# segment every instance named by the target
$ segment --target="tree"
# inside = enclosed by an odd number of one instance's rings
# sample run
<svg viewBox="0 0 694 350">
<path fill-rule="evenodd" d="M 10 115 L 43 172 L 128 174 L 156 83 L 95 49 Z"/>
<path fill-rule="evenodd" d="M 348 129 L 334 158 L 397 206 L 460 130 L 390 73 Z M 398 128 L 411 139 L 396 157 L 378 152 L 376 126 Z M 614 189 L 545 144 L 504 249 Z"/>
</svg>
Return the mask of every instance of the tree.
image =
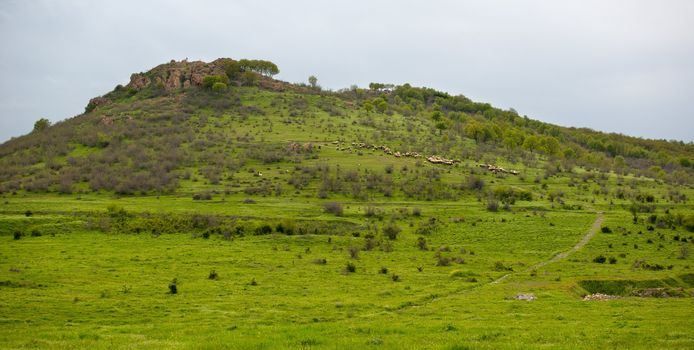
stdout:
<svg viewBox="0 0 694 350">
<path fill-rule="evenodd" d="M 35 132 L 39 132 L 44 130 L 50 126 L 51 125 L 50 121 L 45 118 L 40 118 L 42 119 L 37 120 L 34 125 L 34 129 L 33 129 Z"/>
<path fill-rule="evenodd" d="M 369 113 L 374 109 L 374 106 L 372 102 L 370 101 L 365 101 L 364 103 L 364 107 L 368 114 Z"/>
<path fill-rule="evenodd" d="M 318 78 L 312 75 L 310 77 L 309 75 L 308 81 L 312 88 L 316 88 L 317 86 L 317 84 Z"/>
</svg>

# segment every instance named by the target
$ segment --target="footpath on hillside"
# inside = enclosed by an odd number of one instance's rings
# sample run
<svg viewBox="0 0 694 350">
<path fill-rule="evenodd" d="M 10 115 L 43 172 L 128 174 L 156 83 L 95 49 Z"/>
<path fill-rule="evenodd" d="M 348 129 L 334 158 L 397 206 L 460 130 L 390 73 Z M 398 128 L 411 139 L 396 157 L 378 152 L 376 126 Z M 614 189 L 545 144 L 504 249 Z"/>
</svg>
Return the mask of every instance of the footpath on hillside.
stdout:
<svg viewBox="0 0 694 350">
<path fill-rule="evenodd" d="M 603 213 L 599 212 L 597 217 L 588 231 L 577 244 L 570 249 L 566 251 L 560 253 L 548 260 L 543 261 L 531 266 L 522 272 L 526 272 L 539 269 L 551 263 L 556 262 L 565 258 L 577 251 L 583 248 L 593 237 L 598 231 L 602 225 L 604 218 Z M 514 272 L 504 275 L 497 279 L 488 284 L 497 284 L 511 276 L 515 274 Z"/>
</svg>

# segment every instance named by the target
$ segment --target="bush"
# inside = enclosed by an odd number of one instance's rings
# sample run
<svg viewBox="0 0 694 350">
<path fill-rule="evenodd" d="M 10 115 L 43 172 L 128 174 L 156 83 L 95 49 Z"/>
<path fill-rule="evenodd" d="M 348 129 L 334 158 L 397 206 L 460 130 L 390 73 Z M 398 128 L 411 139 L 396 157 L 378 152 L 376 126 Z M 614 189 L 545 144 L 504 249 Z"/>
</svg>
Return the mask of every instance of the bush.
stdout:
<svg viewBox="0 0 694 350">
<path fill-rule="evenodd" d="M 379 271 L 380 274 L 387 274 L 388 272 L 388 268 L 386 267 L 381 267 Z"/>
<path fill-rule="evenodd" d="M 452 263 L 451 262 L 450 258 L 443 256 L 439 255 L 438 257 L 437 255 L 437 261 L 436 266 L 448 266 Z"/>
<path fill-rule="evenodd" d="M 615 257 L 611 257 L 608 260 L 610 265 L 611 264 L 615 264 L 617 263 L 617 259 Z"/>
<path fill-rule="evenodd" d="M 168 287 L 169 289 L 170 294 L 177 294 L 177 280 L 178 279 L 174 278 L 171 283 L 170 283 Z"/>
<path fill-rule="evenodd" d="M 383 228 L 383 232 L 384 236 L 385 236 L 391 240 L 395 240 L 400 232 L 401 232 L 401 229 L 397 226 L 391 223 L 387 226 Z"/>
<path fill-rule="evenodd" d="M 421 216 L 421 208 L 417 207 L 414 207 L 412 210 L 412 215 L 417 217 Z"/>
<path fill-rule="evenodd" d="M 358 259 L 359 257 L 359 248 L 354 246 L 348 248 L 348 253 L 349 251 L 350 258 L 354 259 Z"/>
<path fill-rule="evenodd" d="M 324 258 L 317 258 L 312 260 L 312 263 L 319 265 L 323 265 L 327 264 L 327 260 Z"/>
<path fill-rule="evenodd" d="M 612 233 L 612 232 L 611 228 L 607 227 L 608 226 L 604 226 L 602 227 L 601 228 L 601 232 L 604 233 Z"/>
<path fill-rule="evenodd" d="M 356 272 L 356 265 L 354 263 L 350 262 L 346 263 L 345 272 L 349 273 L 353 273 Z"/>
<path fill-rule="evenodd" d="M 509 266 L 507 266 L 500 261 L 496 261 L 494 265 L 494 270 L 497 271 L 513 271 L 513 269 Z"/>
<path fill-rule="evenodd" d="M 421 250 L 425 251 L 428 250 L 428 247 L 426 239 L 423 237 L 418 237 L 417 242 L 417 247 Z"/>
<path fill-rule="evenodd" d="M 392 274 L 391 277 L 392 281 L 395 282 L 399 282 L 401 280 L 399 275 L 395 274 Z"/>
<path fill-rule="evenodd" d="M 201 193 L 197 193 L 193 194 L 193 200 L 211 200 L 212 198 L 212 194 L 209 192 L 205 192 Z"/>
<path fill-rule="evenodd" d="M 227 86 L 225 83 L 221 82 L 217 82 L 212 85 L 212 90 L 219 93 L 220 92 L 226 91 L 227 87 Z"/>
<path fill-rule="evenodd" d="M 31 236 L 34 237 L 38 237 L 42 236 L 41 232 L 36 229 L 33 229 L 31 232 Z"/>
<path fill-rule="evenodd" d="M 328 202 L 323 204 L 324 211 L 328 213 L 331 213 L 337 216 L 342 216 L 344 211 L 342 204 L 338 202 Z"/>
<path fill-rule="evenodd" d="M 498 200 L 494 199 L 489 199 L 487 203 L 487 210 L 493 212 L 497 212 L 499 208 L 499 204 Z"/>
<path fill-rule="evenodd" d="M 214 270 L 213 270 L 209 273 L 208 278 L 208 279 L 213 280 L 218 280 L 219 277 L 217 272 Z"/>
<path fill-rule="evenodd" d="M 600 255 L 593 259 L 594 264 L 595 263 L 599 263 L 602 264 L 606 262 L 607 260 L 606 256 Z"/>
<path fill-rule="evenodd" d="M 14 240 L 18 240 L 23 236 L 22 232 L 18 231 L 15 231 L 13 234 L 13 236 Z"/>
</svg>

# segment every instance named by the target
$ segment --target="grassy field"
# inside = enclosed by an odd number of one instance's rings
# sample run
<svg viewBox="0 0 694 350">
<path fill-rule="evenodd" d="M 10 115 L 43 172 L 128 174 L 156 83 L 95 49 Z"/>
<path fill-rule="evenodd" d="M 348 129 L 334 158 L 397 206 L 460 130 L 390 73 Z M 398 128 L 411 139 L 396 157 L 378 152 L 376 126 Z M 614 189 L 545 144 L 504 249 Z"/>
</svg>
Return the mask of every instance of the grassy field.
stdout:
<svg viewBox="0 0 694 350">
<path fill-rule="evenodd" d="M 394 202 L 377 205 L 389 216 L 400 208 L 420 207 L 421 216 L 400 217 L 402 231 L 396 239 L 380 241 L 372 250 L 365 249 L 365 234 L 253 235 L 225 239 L 219 235 L 204 236 L 197 233 L 153 234 L 112 234 L 83 228 L 90 212 L 104 212 L 107 205 L 117 203 L 132 212 L 199 212 L 258 217 L 299 217 L 314 220 L 331 220 L 316 200 L 292 201 L 269 197 L 249 206 L 236 199 L 192 205 L 187 198 L 141 197 L 121 198 L 44 195 L 7 199 L 2 222 L 5 228 L 35 227 L 40 236 L 17 239 L 6 233 L 0 256 L 0 307 L 3 325 L 0 336 L 4 348 L 364 348 L 606 348 L 691 348 L 694 344 L 691 332 L 694 299 L 629 297 L 606 301 L 582 301 L 581 296 L 587 293 L 578 282 L 585 280 L 675 280 L 677 285 L 691 291 L 689 260 L 676 257 L 683 244 L 668 237 L 664 240 L 641 224 L 633 224 L 629 212 L 618 210 L 606 212 L 604 226 L 612 227 L 612 233 L 598 232 L 585 247 L 565 258 L 534 271 L 531 267 L 575 246 L 599 215 L 592 211 L 536 210 L 490 213 L 475 202 L 449 203 Z M 382 221 L 363 216 L 364 203 L 350 203 L 341 220 L 382 225 Z M 632 266 L 638 258 L 673 268 L 660 271 L 637 269 Z M 414 229 L 434 218 L 442 222 L 434 232 L 419 236 Z M 615 264 L 591 262 L 599 254 L 618 257 Z M 517 294 L 534 293 L 536 301 L 513 300 Z M 425 237 L 428 250 L 418 248 L 417 238 Z M 439 266 L 439 256 L 451 258 L 449 266 Z M 177 294 L 171 294 L 168 287 L 176 278 Z M 348 262 L 355 266 L 355 272 L 346 272 Z M 359 250 L 355 259 L 349 255 L 355 248 Z M 490 283 L 505 275 L 509 275 L 499 283 Z M 209 279 L 212 270 L 218 278 Z"/>
</svg>

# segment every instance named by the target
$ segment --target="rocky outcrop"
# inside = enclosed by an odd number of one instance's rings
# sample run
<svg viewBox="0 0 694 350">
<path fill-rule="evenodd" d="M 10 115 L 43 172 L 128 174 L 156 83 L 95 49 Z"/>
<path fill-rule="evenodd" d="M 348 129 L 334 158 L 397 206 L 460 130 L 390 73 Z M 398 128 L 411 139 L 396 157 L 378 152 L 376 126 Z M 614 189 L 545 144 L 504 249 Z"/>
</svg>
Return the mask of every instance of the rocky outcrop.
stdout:
<svg viewBox="0 0 694 350">
<path fill-rule="evenodd" d="M 223 62 L 229 59 L 219 59 L 209 63 L 198 61 L 188 62 L 187 60 L 179 61 L 172 60 L 169 63 L 160 65 L 145 73 L 140 73 L 132 74 L 130 78 L 130 82 L 126 87 L 138 91 L 147 87 L 153 84 L 160 86 L 167 90 L 174 90 L 194 86 L 198 86 L 202 85 L 204 77 L 210 75 L 224 75 Z"/>
</svg>

